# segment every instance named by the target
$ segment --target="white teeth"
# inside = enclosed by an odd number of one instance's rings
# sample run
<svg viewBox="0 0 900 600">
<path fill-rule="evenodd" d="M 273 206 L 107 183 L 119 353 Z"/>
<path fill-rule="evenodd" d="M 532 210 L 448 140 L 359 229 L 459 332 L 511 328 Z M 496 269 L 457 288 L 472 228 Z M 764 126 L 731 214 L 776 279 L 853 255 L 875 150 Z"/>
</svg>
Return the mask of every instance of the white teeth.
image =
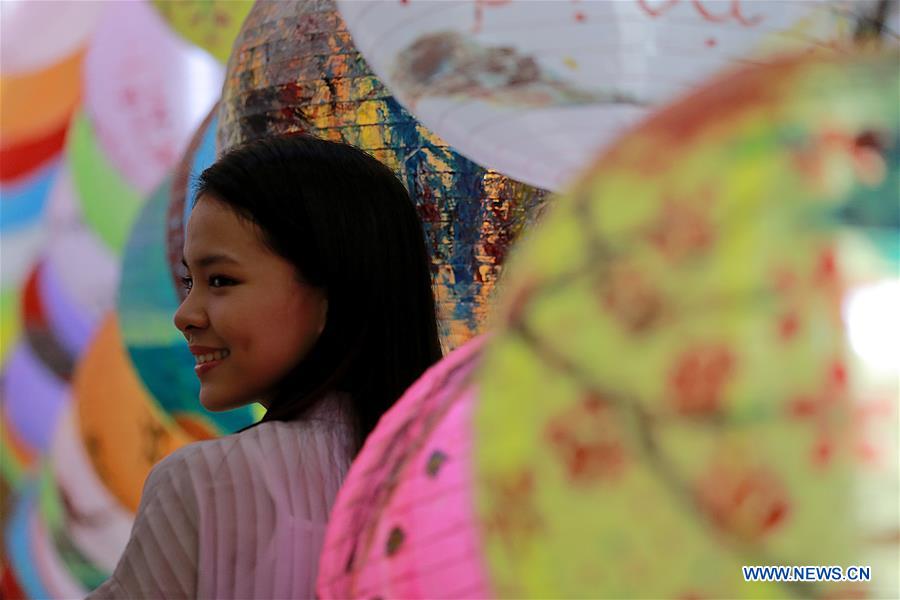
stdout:
<svg viewBox="0 0 900 600">
<path fill-rule="evenodd" d="M 201 355 L 195 355 L 196 364 L 202 364 L 214 360 L 220 360 L 230 355 L 230 350 L 223 350 Z"/>
</svg>

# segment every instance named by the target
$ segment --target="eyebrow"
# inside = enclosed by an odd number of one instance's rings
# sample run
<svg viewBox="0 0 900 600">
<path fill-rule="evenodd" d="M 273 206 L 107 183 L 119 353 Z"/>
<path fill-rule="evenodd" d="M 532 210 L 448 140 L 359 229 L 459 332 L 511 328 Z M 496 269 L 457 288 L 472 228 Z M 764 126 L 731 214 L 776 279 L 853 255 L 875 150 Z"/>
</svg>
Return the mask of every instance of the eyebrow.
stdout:
<svg viewBox="0 0 900 600">
<path fill-rule="evenodd" d="M 220 263 L 240 264 L 236 259 L 224 254 L 214 254 L 210 255 L 206 255 L 197 261 L 197 268 L 205 268 Z M 181 262 L 184 267 L 190 269 L 184 257 L 182 257 Z"/>
</svg>

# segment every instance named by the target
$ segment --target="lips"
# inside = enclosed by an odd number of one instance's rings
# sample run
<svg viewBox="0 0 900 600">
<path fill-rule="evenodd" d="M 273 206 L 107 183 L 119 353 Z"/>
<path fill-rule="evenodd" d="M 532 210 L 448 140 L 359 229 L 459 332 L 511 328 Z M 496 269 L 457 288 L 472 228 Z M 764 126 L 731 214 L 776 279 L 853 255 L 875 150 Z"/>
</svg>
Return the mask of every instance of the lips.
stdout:
<svg viewBox="0 0 900 600">
<path fill-rule="evenodd" d="M 190 350 L 196 359 L 195 372 L 198 376 L 203 373 L 207 372 L 219 364 L 230 355 L 230 351 L 226 348 L 218 348 L 202 346 L 190 346 Z"/>
<path fill-rule="evenodd" d="M 193 355 L 208 353 L 217 351 L 226 350 L 226 348 L 222 347 L 211 347 L 199 345 L 189 345 L 189 349 Z"/>
</svg>

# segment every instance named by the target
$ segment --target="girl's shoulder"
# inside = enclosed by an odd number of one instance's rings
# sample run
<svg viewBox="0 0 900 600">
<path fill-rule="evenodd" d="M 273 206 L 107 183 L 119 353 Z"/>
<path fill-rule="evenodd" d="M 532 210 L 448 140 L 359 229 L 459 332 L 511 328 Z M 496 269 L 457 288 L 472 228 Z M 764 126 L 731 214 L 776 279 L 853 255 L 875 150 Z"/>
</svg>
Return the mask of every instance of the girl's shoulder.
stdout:
<svg viewBox="0 0 900 600">
<path fill-rule="evenodd" d="M 303 419 L 290 422 L 263 422 L 244 431 L 218 438 L 191 443 L 176 450 L 156 465 L 148 478 L 147 487 L 160 480 L 179 487 L 189 486 L 200 495 L 212 488 L 253 486 L 277 487 L 306 478 L 321 479 L 322 473 L 346 471 L 353 456 L 355 439 L 352 428 L 340 411 L 334 411 L 328 405 Z"/>
</svg>

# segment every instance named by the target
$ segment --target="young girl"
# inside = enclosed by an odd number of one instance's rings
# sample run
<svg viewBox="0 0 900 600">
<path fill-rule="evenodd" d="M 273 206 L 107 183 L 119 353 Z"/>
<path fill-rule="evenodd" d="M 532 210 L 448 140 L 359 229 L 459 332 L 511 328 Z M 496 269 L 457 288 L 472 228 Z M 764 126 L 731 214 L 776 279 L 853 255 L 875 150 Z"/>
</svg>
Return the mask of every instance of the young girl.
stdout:
<svg viewBox="0 0 900 600">
<path fill-rule="evenodd" d="M 90 598 L 311 598 L 329 510 L 351 460 L 382 414 L 423 371 L 441 357 L 428 257 L 419 219 L 404 187 L 388 168 L 357 148 L 300 135 L 261 139 L 231 151 L 201 175 L 197 200 L 188 224 L 184 252 L 186 298 L 174 317 L 175 324 L 187 338 L 201 383 L 200 401 L 208 410 L 225 410 L 260 401 L 268 410 L 260 423 L 232 436 L 185 446 L 156 465 L 147 479 L 129 543 L 112 576 Z"/>
</svg>

